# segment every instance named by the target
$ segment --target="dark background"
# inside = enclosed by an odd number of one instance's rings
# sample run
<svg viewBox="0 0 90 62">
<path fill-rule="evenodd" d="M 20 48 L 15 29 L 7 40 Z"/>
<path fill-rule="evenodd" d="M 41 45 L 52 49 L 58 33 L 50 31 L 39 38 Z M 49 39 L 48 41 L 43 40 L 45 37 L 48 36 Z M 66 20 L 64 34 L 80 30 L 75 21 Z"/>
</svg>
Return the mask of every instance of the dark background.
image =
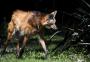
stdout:
<svg viewBox="0 0 90 62">
<path fill-rule="evenodd" d="M 82 9 L 86 12 L 88 12 L 89 15 L 90 11 L 90 7 L 89 7 L 83 2 L 81 1 L 83 0 L 0 0 L 0 38 L 2 38 L 6 36 L 6 33 L 7 29 L 6 31 L 7 25 L 9 22 L 11 18 L 12 12 L 17 9 L 26 10 L 34 10 L 38 11 L 36 10 L 43 12 L 49 13 L 55 10 L 57 10 L 58 11 L 56 17 L 56 21 L 57 19 L 56 23 L 59 29 L 63 28 L 61 27 L 63 26 L 72 27 L 72 25 L 76 25 L 77 26 L 80 21 L 81 23 L 81 20 L 79 20 L 69 15 L 69 14 L 73 14 L 74 13 L 79 11 L 75 10 L 79 8 Z M 88 3 L 90 3 L 90 1 L 88 0 L 84 0 Z M 65 12 L 70 13 L 68 14 L 64 13 Z"/>
<path fill-rule="evenodd" d="M 17 9 L 28 10 L 36 10 L 44 12 L 48 12 L 49 13 L 55 10 L 59 11 L 58 12 L 56 17 L 57 23 L 56 23 L 58 27 L 62 27 L 61 26 L 65 24 L 63 23 L 68 24 L 68 23 L 71 24 L 73 22 L 72 17 L 65 14 L 63 14 L 63 10 L 64 11 L 71 13 L 75 12 L 77 8 L 82 8 L 86 10 L 84 11 L 90 12 L 90 8 L 85 5 L 82 1 L 83 0 L 0 0 L 0 23 L 1 25 L 4 21 L 8 23 L 9 22 L 13 11 Z M 89 0 L 84 0 L 87 1 L 89 4 L 90 2 Z"/>
</svg>

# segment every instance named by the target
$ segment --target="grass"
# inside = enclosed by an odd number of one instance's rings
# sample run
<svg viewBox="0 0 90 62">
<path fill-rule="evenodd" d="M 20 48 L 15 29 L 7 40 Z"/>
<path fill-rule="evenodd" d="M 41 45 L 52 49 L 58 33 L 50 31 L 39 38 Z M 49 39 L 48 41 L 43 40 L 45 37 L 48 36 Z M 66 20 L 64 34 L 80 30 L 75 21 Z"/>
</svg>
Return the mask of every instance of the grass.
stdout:
<svg viewBox="0 0 90 62">
<path fill-rule="evenodd" d="M 40 52 L 30 51 L 26 53 L 25 52 L 22 59 L 16 59 L 15 54 L 12 53 L 4 55 L 4 56 L 0 58 L 0 62 L 89 62 L 90 60 L 90 58 L 87 56 L 81 53 L 77 54 L 73 53 L 69 50 L 70 51 L 65 51 L 62 53 L 57 55 L 49 56 L 48 59 L 44 60 L 40 58 L 43 57 L 43 52 Z"/>
<path fill-rule="evenodd" d="M 5 54 L 3 57 L 0 57 L 0 62 L 90 62 L 90 55 L 88 54 L 89 55 L 85 55 L 83 51 L 85 50 L 81 49 L 83 50 L 79 52 L 74 48 L 72 47 L 65 51 L 64 50 L 61 54 L 58 50 L 56 54 L 52 55 L 49 54 L 48 57 L 49 58 L 45 60 L 41 58 L 45 55 L 44 54 L 42 48 L 37 44 L 33 45 L 34 42 L 37 42 L 35 41 L 33 41 L 32 43 L 31 41 L 30 51 L 26 49 L 24 55 L 23 53 L 23 58 L 19 59 L 17 59 L 15 55 L 15 50 L 14 52 Z M 63 38 L 64 37 L 57 36 L 52 39 L 52 43 L 48 46 L 49 52 L 56 46 L 58 42 L 60 42 Z M 47 39 L 48 39 L 48 36 L 44 37 Z"/>
</svg>

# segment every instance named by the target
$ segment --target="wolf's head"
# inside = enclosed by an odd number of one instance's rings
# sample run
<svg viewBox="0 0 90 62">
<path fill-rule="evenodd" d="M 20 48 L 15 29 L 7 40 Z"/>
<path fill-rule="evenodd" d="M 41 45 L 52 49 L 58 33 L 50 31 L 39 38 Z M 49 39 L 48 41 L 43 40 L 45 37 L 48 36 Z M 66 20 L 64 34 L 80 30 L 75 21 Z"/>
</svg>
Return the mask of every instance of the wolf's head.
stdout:
<svg viewBox="0 0 90 62">
<path fill-rule="evenodd" d="M 49 28 L 56 29 L 57 29 L 57 27 L 55 23 L 56 23 L 56 21 L 55 17 L 57 13 L 57 11 L 55 11 L 51 13 L 46 15 L 45 18 L 44 23 L 43 21 L 43 26 L 44 24 L 46 28 L 51 29 Z"/>
</svg>

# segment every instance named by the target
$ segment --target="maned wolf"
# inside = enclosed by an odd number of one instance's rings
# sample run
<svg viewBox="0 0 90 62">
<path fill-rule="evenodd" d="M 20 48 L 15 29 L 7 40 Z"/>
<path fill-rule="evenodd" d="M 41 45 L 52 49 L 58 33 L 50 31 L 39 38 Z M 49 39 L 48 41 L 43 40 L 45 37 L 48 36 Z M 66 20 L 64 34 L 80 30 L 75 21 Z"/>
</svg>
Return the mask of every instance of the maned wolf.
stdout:
<svg viewBox="0 0 90 62">
<path fill-rule="evenodd" d="M 14 11 L 12 15 L 11 20 L 8 25 L 8 32 L 7 39 L 3 46 L 3 48 L 2 55 L 3 55 L 8 45 L 13 37 L 16 36 L 19 40 L 16 47 L 16 51 L 17 57 L 21 57 L 25 46 L 28 39 L 30 37 L 35 34 L 38 34 L 40 36 L 38 38 L 41 45 L 45 52 L 45 56 L 47 56 L 48 49 L 47 51 L 43 36 L 43 27 L 49 27 L 47 28 L 57 29 L 56 25 L 55 24 L 56 21 L 55 18 L 57 11 L 55 11 L 49 14 L 45 14 L 37 11 L 27 11 L 17 10 L 15 11 Z M 22 44 L 20 43 L 21 41 L 21 39 L 23 39 L 22 42 Z M 21 44 L 21 46 L 19 45 Z"/>
</svg>

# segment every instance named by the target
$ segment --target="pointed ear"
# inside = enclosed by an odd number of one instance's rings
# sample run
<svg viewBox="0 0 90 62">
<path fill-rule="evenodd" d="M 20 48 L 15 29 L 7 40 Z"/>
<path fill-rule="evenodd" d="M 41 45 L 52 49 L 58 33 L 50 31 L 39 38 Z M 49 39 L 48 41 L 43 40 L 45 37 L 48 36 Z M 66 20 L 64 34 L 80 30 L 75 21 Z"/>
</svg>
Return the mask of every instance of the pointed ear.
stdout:
<svg viewBox="0 0 90 62">
<path fill-rule="evenodd" d="M 54 18 L 56 16 L 57 12 L 58 11 L 54 11 L 50 14 L 54 15 Z"/>
</svg>

